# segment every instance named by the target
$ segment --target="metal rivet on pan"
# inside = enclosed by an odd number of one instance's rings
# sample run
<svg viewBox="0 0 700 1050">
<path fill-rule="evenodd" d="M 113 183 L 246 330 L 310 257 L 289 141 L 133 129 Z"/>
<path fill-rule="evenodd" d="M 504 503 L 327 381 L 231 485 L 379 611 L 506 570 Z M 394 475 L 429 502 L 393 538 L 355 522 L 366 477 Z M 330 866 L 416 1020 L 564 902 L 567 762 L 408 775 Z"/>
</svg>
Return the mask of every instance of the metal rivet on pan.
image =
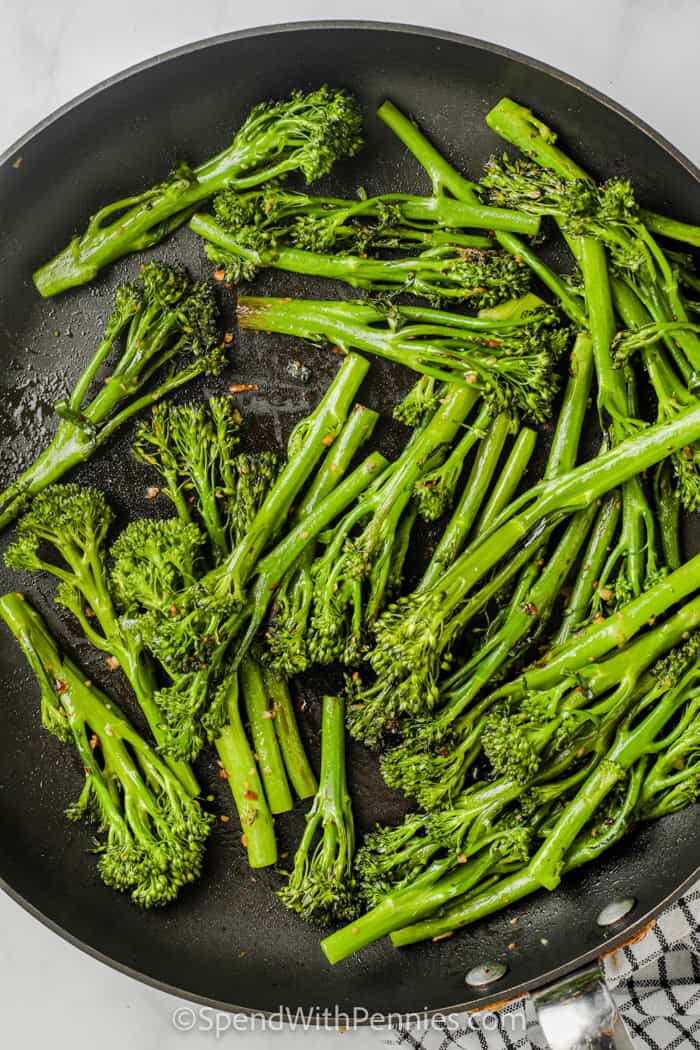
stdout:
<svg viewBox="0 0 700 1050">
<path fill-rule="evenodd" d="M 618 922 L 628 914 L 636 906 L 636 901 L 633 897 L 620 900 L 612 901 L 603 908 L 598 915 L 596 921 L 599 926 L 605 927 L 613 925 Z"/>
<path fill-rule="evenodd" d="M 472 968 L 465 976 L 465 983 L 472 987 L 481 987 L 501 979 L 507 972 L 507 966 L 499 962 L 490 962 L 480 964 Z"/>
</svg>

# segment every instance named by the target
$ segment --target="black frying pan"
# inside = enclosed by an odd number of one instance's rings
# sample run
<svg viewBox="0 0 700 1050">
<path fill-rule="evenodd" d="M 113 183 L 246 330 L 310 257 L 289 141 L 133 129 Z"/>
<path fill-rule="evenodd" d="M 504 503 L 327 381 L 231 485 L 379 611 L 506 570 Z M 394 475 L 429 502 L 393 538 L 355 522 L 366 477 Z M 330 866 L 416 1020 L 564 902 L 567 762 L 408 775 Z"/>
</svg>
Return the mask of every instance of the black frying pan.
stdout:
<svg viewBox="0 0 700 1050">
<path fill-rule="evenodd" d="M 700 222 L 700 172 L 661 137 L 603 96 L 550 68 L 505 50 L 447 33 L 360 23 L 329 23 L 248 31 L 182 48 L 108 81 L 51 117 L 17 144 L 0 166 L 0 426 L 3 483 L 38 448 L 54 400 L 94 347 L 115 285 L 137 267 L 129 258 L 107 272 L 92 286 L 43 303 L 31 284 L 30 272 L 60 248 L 98 206 L 154 183 L 181 157 L 197 162 L 222 148 L 253 102 L 328 81 L 356 91 L 367 115 L 367 145 L 361 155 L 332 174 L 333 192 L 427 189 L 406 152 L 372 114 L 387 95 L 416 118 L 457 165 L 474 176 L 499 142 L 484 125 L 485 112 L 505 92 L 530 106 L 562 133 L 566 149 L 598 175 L 630 174 L 645 205 Z M 569 971 L 634 933 L 698 875 L 700 823 L 687 811 L 643 829 L 593 867 L 568 878 L 554 895 L 543 893 L 444 942 L 399 952 L 381 943 L 332 969 L 318 950 L 320 932 L 284 910 L 275 898 L 276 872 L 248 870 L 234 819 L 216 828 L 202 881 L 163 912 L 143 913 L 99 882 L 88 829 L 65 822 L 60 813 L 78 792 L 82 777 L 67 751 L 39 727 L 37 691 L 17 649 L 3 631 L 0 641 L 0 882 L 7 892 L 58 933 L 103 961 L 168 991 L 227 1008 L 363 1007 L 372 1012 L 443 1010 L 509 997 Z M 258 382 L 261 391 L 242 400 L 249 443 L 281 446 L 292 424 L 321 395 L 336 365 L 336 358 L 295 343 L 247 334 L 237 339 L 234 365 L 220 382 Z M 150 480 L 128 457 L 129 432 L 109 444 L 77 477 L 101 485 L 121 512 L 144 511 L 143 493 Z M 360 828 L 402 815 L 404 805 L 383 786 L 373 757 L 355 745 L 349 759 Z M 22 581 L 72 654 L 129 707 L 128 690 L 89 650 L 67 618 L 54 610 L 50 583 Z M 362 398 L 386 412 L 409 378 L 376 364 Z M 318 698 L 326 677 L 298 682 L 301 720 L 314 754 L 319 721 Z M 637 909 L 607 943 L 594 919 L 605 902 L 634 896 Z M 204 273 L 204 263 L 195 237 L 185 229 L 157 252 Z M 465 987 L 464 973 L 483 960 L 508 962 L 507 974 L 485 994 Z M 266 292 L 293 288 L 299 295 L 344 293 L 279 273 L 257 283 Z M 232 813 L 231 799 L 207 756 L 198 767 L 221 812 Z M 304 819 L 301 811 L 278 820 L 282 849 L 293 849 Z M 284 371 L 288 359 L 301 356 L 312 367 L 312 382 L 304 388 Z M 387 425 L 378 440 L 392 451 L 401 437 Z M 18 576 L 1 570 L 0 587 L 18 588 Z M 207 380 L 191 393 L 203 395 L 216 385 Z"/>
</svg>

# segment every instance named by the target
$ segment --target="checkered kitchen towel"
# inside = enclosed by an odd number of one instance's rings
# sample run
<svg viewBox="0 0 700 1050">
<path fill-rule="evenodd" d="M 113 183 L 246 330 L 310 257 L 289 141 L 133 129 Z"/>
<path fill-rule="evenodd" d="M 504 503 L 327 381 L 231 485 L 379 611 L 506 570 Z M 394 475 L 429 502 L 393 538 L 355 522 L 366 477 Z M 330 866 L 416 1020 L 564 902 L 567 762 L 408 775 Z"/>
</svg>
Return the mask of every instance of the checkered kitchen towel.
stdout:
<svg viewBox="0 0 700 1050">
<path fill-rule="evenodd" d="M 663 913 L 642 939 L 608 955 L 603 964 L 606 980 L 638 1050 L 700 1050 L 700 882 Z M 446 1024 L 427 1028 L 399 1029 L 384 1044 L 408 1050 L 545 1050 L 546 1044 L 529 999 L 523 998 L 510 1003 L 496 1014 L 489 1014 L 480 1024 L 478 1014 L 464 1020 L 457 1028 L 452 1017 Z"/>
</svg>

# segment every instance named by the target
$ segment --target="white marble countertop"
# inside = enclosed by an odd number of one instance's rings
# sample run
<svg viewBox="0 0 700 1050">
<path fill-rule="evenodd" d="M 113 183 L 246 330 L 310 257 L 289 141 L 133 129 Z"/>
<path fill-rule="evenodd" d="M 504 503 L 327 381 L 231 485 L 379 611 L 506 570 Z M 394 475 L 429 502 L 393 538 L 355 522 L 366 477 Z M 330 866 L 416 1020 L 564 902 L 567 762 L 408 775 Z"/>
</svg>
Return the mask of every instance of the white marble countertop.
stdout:
<svg viewBox="0 0 700 1050">
<path fill-rule="evenodd" d="M 603 90 L 644 118 L 695 161 L 700 163 L 700 125 L 694 115 L 697 95 L 697 45 L 700 29 L 700 6 L 696 0 L 529 0 L 435 0 L 428 7 L 413 0 L 357 0 L 349 7 L 334 0 L 261 0 L 244 15 L 233 0 L 211 0 L 205 5 L 179 4 L 169 0 L 122 0 L 111 14 L 93 0 L 5 0 L 1 7 L 4 57 L 0 67 L 0 97 L 11 100 L 0 112 L 0 150 L 52 110 L 100 80 L 149 56 L 200 38 L 254 25 L 306 19 L 349 18 L 424 23 L 497 42 L 551 63 Z M 2 1044 L 10 1047 L 69 1046 L 74 1050 L 121 1050 L 125 1047 L 155 1050 L 182 1045 L 192 1049 L 213 1045 L 217 1033 L 198 1030 L 207 1025 L 198 1019 L 187 1035 L 176 1032 L 172 1017 L 180 1004 L 175 998 L 146 987 L 99 964 L 52 934 L 0 893 L 0 1003 L 2 1007 Z M 283 1038 L 326 1050 L 339 1045 L 381 1046 L 383 1035 L 361 1032 L 344 1034 L 287 1032 Z M 275 1038 L 271 1033 L 227 1030 L 220 1038 L 234 1038 L 241 1047 L 265 1047 Z"/>
</svg>

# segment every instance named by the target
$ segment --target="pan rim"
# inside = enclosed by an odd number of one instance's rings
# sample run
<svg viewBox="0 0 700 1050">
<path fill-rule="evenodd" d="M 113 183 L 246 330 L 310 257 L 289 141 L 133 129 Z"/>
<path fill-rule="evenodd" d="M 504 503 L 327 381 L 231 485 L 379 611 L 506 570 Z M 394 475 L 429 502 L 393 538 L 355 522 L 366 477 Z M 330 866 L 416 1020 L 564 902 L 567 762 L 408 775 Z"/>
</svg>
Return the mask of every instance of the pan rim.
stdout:
<svg viewBox="0 0 700 1050">
<path fill-rule="evenodd" d="M 700 168 L 656 129 L 614 99 L 583 81 L 550 64 L 494 43 L 448 30 L 402 23 L 352 19 L 348 20 L 309 20 L 252 27 L 204 38 L 173 48 L 131 65 L 93 85 L 47 115 L 12 143 L 0 156 L 0 170 L 17 160 L 17 155 L 34 139 L 73 110 L 114 86 L 166 62 L 219 45 L 237 41 L 304 31 L 359 30 L 420 36 L 485 51 L 543 73 L 589 97 L 625 120 L 663 150 L 693 178 L 700 189 Z M 35 906 L 0 875 L 0 888 L 26 912 L 62 939 L 97 961 L 158 991 L 223 1012 L 262 1017 L 276 1016 L 273 1012 L 238 1005 L 201 995 L 161 980 L 110 957 L 73 934 Z M 634 937 L 700 877 L 700 864 L 683 882 L 659 902 L 608 940 L 535 978 L 520 983 L 507 990 L 507 1002 L 568 974 L 617 948 Z M 501 1006 L 504 1001 L 495 988 L 488 994 L 469 1002 L 417 1011 L 426 1018 L 483 1010 L 496 1002 Z M 386 1011 L 393 1018 L 410 1016 L 399 1011 Z M 369 1022 L 364 1019 L 358 1028 Z"/>
<path fill-rule="evenodd" d="M 427 26 L 368 20 L 335 20 L 331 19 L 276 23 L 234 31 L 200 39 L 168 50 L 128 66 L 91 86 L 48 114 L 12 143 L 0 155 L 0 168 L 16 159 L 16 154 L 38 135 L 84 102 L 135 75 L 179 57 L 232 41 L 300 31 L 355 30 L 379 31 L 428 37 L 475 48 L 515 61 L 544 73 L 572 87 L 605 106 L 641 131 L 671 156 L 700 184 L 700 165 L 696 164 L 651 125 L 615 99 L 584 81 L 555 66 L 510 48 L 469 35 Z"/>
<path fill-rule="evenodd" d="M 608 941 L 535 978 L 525 981 L 507 990 L 504 999 L 495 988 L 487 995 L 465 1002 L 406 1012 L 398 1011 L 374 1011 L 372 1021 L 379 1015 L 393 1020 L 418 1016 L 425 1018 L 446 1017 L 465 1012 L 470 1014 L 499 1008 L 534 991 L 545 987 L 614 951 L 634 939 L 638 933 L 653 924 L 660 912 L 677 900 L 700 877 L 700 866 L 655 907 L 650 909 Z M 161 980 L 111 957 L 73 934 L 39 909 L 0 876 L 0 889 L 34 919 L 61 939 L 103 965 L 158 991 L 221 1012 L 263 1018 L 278 1017 L 278 1012 L 247 1006 L 242 1006 L 196 993 Z M 371 1024 L 368 1017 L 354 1027 L 361 1028 Z M 289 1006 L 289 1012 L 294 1014 L 297 1007 Z"/>
</svg>

